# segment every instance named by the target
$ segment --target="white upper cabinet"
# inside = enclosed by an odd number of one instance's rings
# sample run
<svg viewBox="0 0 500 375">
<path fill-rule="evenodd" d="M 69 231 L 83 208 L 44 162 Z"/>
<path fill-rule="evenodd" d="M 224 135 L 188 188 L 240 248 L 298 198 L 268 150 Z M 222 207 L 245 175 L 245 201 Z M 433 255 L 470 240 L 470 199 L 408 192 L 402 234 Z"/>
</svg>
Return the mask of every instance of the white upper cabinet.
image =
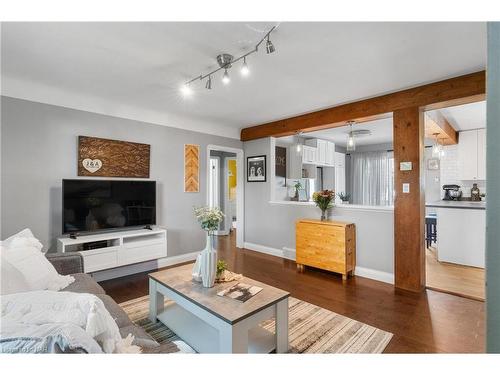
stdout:
<svg viewBox="0 0 500 375">
<path fill-rule="evenodd" d="M 479 180 L 486 180 L 486 129 L 480 129 L 477 131 L 478 143 L 478 171 L 477 176 Z"/>
<path fill-rule="evenodd" d="M 302 159 L 304 163 L 313 163 L 318 165 L 329 166 L 334 166 L 335 162 L 335 143 L 320 139 L 309 139 L 305 141 L 304 148 L 308 146 L 316 150 L 315 158 L 316 157 L 314 161 L 306 161 L 306 159 Z"/>
<path fill-rule="evenodd" d="M 480 129 L 478 130 L 464 131 L 459 133 L 459 144 L 458 144 L 460 168 L 460 180 L 486 180 L 486 148 L 485 129 Z"/>
<path fill-rule="evenodd" d="M 302 162 L 305 163 L 309 164 L 313 164 L 317 162 L 317 155 L 318 153 L 316 148 L 306 145 L 305 144 L 302 148 Z"/>
</svg>

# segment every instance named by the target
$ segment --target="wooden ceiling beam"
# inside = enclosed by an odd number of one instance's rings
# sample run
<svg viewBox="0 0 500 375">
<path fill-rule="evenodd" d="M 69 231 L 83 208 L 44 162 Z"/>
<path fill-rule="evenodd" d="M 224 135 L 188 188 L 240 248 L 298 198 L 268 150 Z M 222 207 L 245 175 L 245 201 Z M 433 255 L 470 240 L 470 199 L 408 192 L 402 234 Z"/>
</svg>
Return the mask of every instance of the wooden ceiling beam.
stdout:
<svg viewBox="0 0 500 375">
<path fill-rule="evenodd" d="M 272 136 L 278 137 L 296 134 L 300 131 L 307 132 L 342 126 L 348 121 L 366 121 L 375 117 L 404 108 L 419 107 L 425 110 L 439 108 L 446 106 L 469 103 L 484 100 L 486 91 L 485 81 L 486 77 L 485 70 L 465 75 L 388 94 L 313 112 L 293 117 L 242 129 L 241 134 L 241 140 L 245 141 Z"/>
<path fill-rule="evenodd" d="M 454 145 L 458 144 L 458 133 L 453 127 L 446 119 L 445 117 L 438 112 L 431 113 L 425 113 L 425 137 L 435 139 L 435 134 L 438 134 L 438 138 L 440 142 L 444 145 Z"/>
</svg>

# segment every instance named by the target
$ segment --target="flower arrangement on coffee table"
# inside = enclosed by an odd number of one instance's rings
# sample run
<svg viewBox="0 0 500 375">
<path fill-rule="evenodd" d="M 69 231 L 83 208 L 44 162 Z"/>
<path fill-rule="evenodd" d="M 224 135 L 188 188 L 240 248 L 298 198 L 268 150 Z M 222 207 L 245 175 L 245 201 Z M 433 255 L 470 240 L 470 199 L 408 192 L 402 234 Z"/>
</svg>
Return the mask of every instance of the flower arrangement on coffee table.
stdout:
<svg viewBox="0 0 500 375">
<path fill-rule="evenodd" d="M 320 208 L 321 212 L 322 212 L 321 216 L 321 220 L 324 221 L 328 218 L 326 214 L 328 209 L 332 208 L 334 206 L 333 201 L 335 197 L 335 192 L 332 190 L 320 190 L 322 191 L 314 192 L 313 195 L 313 200 L 318 208 Z"/>
<path fill-rule="evenodd" d="M 217 253 L 212 244 L 212 239 L 213 233 L 217 230 L 225 215 L 218 207 L 198 207 L 194 209 L 194 214 L 202 229 L 206 231 L 206 247 L 198 256 L 192 272 L 192 276 L 195 281 L 202 281 L 204 287 L 212 287 L 215 281 L 217 270 Z"/>
</svg>

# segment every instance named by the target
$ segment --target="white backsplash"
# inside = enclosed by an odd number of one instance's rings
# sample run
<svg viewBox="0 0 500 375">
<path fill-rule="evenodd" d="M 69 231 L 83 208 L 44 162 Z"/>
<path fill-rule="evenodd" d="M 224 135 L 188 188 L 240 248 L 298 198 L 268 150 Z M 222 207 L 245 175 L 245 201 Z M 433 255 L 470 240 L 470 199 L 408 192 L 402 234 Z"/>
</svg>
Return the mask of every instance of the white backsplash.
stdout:
<svg viewBox="0 0 500 375">
<path fill-rule="evenodd" d="M 458 145 L 444 146 L 445 154 L 440 161 L 440 180 L 441 186 L 447 184 L 455 184 L 460 186 L 464 197 L 470 197 L 470 193 L 473 183 L 477 183 L 481 193 L 486 193 L 486 181 L 468 181 L 460 180 L 460 168 L 458 152 Z M 441 198 L 444 194 L 442 191 Z"/>
</svg>

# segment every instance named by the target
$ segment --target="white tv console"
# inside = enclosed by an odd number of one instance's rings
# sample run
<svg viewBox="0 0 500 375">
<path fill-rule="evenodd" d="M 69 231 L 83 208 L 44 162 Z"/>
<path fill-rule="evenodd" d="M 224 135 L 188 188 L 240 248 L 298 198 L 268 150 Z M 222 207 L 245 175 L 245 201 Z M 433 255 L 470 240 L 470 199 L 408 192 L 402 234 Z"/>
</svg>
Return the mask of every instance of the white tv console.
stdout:
<svg viewBox="0 0 500 375">
<path fill-rule="evenodd" d="M 84 264 L 84 272 L 88 273 L 162 258 L 167 256 L 167 230 L 155 227 L 151 230 L 145 229 L 110 232 L 91 235 L 85 235 L 79 236 L 74 239 L 67 237 L 58 238 L 57 243 L 57 250 L 62 253 L 71 252 L 78 252 L 83 256 Z M 84 244 L 99 241 L 107 241 L 107 246 L 101 248 L 90 250 L 84 250 Z"/>
</svg>

